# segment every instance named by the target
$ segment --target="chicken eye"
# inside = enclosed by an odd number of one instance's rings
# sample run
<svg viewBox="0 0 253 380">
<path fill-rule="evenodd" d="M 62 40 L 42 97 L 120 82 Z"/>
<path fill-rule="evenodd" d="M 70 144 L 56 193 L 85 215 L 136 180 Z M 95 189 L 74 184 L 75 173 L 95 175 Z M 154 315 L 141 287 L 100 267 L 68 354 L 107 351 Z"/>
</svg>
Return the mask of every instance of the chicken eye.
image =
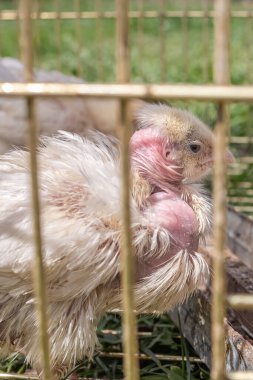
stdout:
<svg viewBox="0 0 253 380">
<path fill-rule="evenodd" d="M 198 153 L 201 149 L 201 145 L 196 143 L 191 144 L 189 145 L 190 149 L 193 153 Z"/>
</svg>

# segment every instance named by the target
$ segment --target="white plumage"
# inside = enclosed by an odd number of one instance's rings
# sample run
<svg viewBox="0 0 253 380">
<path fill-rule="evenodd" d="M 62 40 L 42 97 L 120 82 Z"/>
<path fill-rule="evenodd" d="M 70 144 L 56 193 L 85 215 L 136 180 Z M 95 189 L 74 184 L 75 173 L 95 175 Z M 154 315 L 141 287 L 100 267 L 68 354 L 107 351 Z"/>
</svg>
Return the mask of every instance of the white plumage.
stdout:
<svg viewBox="0 0 253 380">
<path fill-rule="evenodd" d="M 52 363 L 55 374 L 59 374 L 67 370 L 79 359 L 92 356 L 96 342 L 96 327 L 99 319 L 104 312 L 120 306 L 120 222 L 120 192 L 119 153 L 116 140 L 111 139 L 99 133 L 94 133 L 87 139 L 65 132 L 60 132 L 56 137 L 43 137 L 38 153 L 39 171 L 39 191 L 41 202 L 43 245 L 49 304 L 49 329 Z M 41 360 L 38 345 L 38 335 L 33 293 L 32 276 L 34 251 L 32 241 L 29 156 L 27 151 L 17 150 L 4 155 L 0 159 L 0 313 L 0 347 L 11 350 L 15 349 L 24 352 L 29 362 L 41 372 Z M 135 288 L 137 312 L 150 311 L 164 311 L 183 301 L 201 284 L 208 274 L 208 267 L 201 255 L 182 248 L 161 266 L 155 265 L 157 258 L 165 257 L 171 246 L 171 232 L 151 218 L 155 216 L 155 211 L 149 212 L 153 208 L 147 202 L 144 213 L 140 200 L 140 194 L 145 199 L 145 184 L 133 170 L 133 186 L 131 193 L 133 244 L 136 254 L 137 271 Z M 194 203 L 193 208 L 199 222 L 199 233 L 204 234 L 210 223 L 210 207 L 206 198 L 195 185 L 188 184 L 182 187 L 182 197 Z M 146 262 L 150 267 L 154 261 L 151 273 L 144 275 L 139 270 Z"/>
</svg>

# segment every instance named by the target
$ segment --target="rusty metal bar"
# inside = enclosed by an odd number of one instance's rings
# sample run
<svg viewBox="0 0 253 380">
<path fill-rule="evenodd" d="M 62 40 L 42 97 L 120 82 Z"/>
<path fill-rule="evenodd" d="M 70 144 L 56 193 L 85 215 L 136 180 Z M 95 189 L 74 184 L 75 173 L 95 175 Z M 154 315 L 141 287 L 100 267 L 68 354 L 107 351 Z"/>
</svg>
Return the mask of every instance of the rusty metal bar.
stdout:
<svg viewBox="0 0 253 380">
<path fill-rule="evenodd" d="M 226 203 L 227 193 L 226 189 L 227 185 L 226 180 L 226 166 L 224 160 L 224 156 L 228 131 L 228 111 L 226 103 L 220 102 L 218 108 L 217 122 L 215 128 L 214 161 L 214 183 L 213 187 L 214 201 L 214 215 L 213 244 L 214 248 L 213 265 L 212 300 L 212 359 L 211 380 L 221 380 L 225 379 L 225 326 L 224 321 L 226 313 L 225 303 L 226 299 L 225 249 L 226 241 Z M 214 4 L 215 8 L 214 31 L 214 82 L 219 85 L 229 84 L 230 80 L 229 55 L 230 25 L 230 0 L 215 0 Z"/>
<path fill-rule="evenodd" d="M 74 84 L 52 83 L 0 83 L 0 96 L 37 96 L 41 97 L 52 96 L 81 96 L 98 97 L 102 96 L 106 98 L 134 98 L 134 97 L 155 99 L 196 100 L 207 102 L 215 101 L 236 102 L 246 102 L 253 103 L 253 86 L 226 85 L 222 86 L 216 85 L 167 85 L 153 84 L 149 85 L 143 84 Z"/>
<path fill-rule="evenodd" d="M 131 186 L 130 175 L 129 140 L 131 135 L 131 123 L 128 111 L 128 104 L 126 99 L 122 99 L 120 103 L 120 119 L 118 132 L 120 139 L 122 155 L 121 162 L 122 183 L 121 192 L 122 223 L 121 271 L 123 316 L 122 317 L 124 357 L 124 375 L 126 380 L 139 380 L 139 374 L 138 351 L 137 328 L 137 320 L 134 312 L 135 308 L 133 285 L 134 283 L 134 257 L 132 243 L 131 222 L 130 199 L 130 191 Z M 121 83 L 125 83 L 129 82 L 130 75 L 129 60 L 129 45 L 128 22 L 128 0 L 116 0 L 116 10 L 117 14 L 116 27 L 117 82 Z"/>
<path fill-rule="evenodd" d="M 35 99 L 32 97 L 27 97 L 28 125 L 30 152 L 31 183 L 32 199 L 32 207 L 33 229 L 34 238 L 35 260 L 33 274 L 34 287 L 36 296 L 36 306 L 38 315 L 40 343 L 43 367 L 43 375 L 45 379 L 50 380 L 51 378 L 50 360 L 48 331 L 47 310 L 46 282 L 43 263 L 42 242 L 41 230 L 40 209 L 39 194 L 38 189 L 37 160 L 36 151 L 37 133 Z M 20 14 L 20 45 L 22 53 L 22 59 L 24 66 L 24 80 L 31 82 L 33 79 L 33 59 L 32 36 L 32 22 L 30 17 L 30 13 L 32 5 L 32 0 L 20 0 L 19 6 Z"/>
<path fill-rule="evenodd" d="M 74 19 L 78 18 L 75 11 L 64 11 L 60 12 L 50 11 L 47 12 L 45 11 L 40 13 L 40 19 L 45 20 L 53 20 L 58 18 L 59 16 L 61 20 Z M 128 12 L 128 18 L 139 18 L 143 14 L 143 18 L 159 18 L 160 12 L 155 10 L 147 11 L 142 12 L 138 10 Z M 253 16 L 253 10 L 235 11 L 230 12 L 231 17 L 236 18 L 247 18 Z M 2 20 L 9 21 L 16 20 L 17 16 L 17 11 L 7 10 L 2 12 Z M 176 11 L 165 11 L 163 16 L 170 18 L 177 18 L 181 19 L 185 14 L 185 12 L 180 10 Z M 100 17 L 100 13 L 95 11 L 91 11 L 87 12 L 80 12 L 80 19 L 94 19 Z M 188 10 L 186 18 L 202 18 L 205 16 L 205 12 L 201 10 Z M 116 18 L 116 12 L 112 11 L 104 11 L 101 18 L 109 19 Z M 208 18 L 215 18 L 215 12 L 211 10 L 208 13 Z M 31 17 L 36 19 L 36 13 L 32 13 Z"/>
</svg>

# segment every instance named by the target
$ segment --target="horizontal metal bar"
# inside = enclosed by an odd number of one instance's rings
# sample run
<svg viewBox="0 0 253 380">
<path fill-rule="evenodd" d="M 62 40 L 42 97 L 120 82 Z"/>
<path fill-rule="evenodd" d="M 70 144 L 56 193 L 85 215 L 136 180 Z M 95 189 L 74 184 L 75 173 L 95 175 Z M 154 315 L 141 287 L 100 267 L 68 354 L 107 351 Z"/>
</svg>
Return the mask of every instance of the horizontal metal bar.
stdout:
<svg viewBox="0 0 253 380">
<path fill-rule="evenodd" d="M 5 373 L 1 372 L 0 375 L 0 379 L 13 379 L 30 380 L 38 380 L 39 378 L 38 376 L 34 376 L 24 375 L 12 373 Z"/>
<path fill-rule="evenodd" d="M 164 361 L 175 361 L 180 362 L 185 361 L 189 359 L 190 362 L 195 362 L 200 363 L 203 361 L 202 360 L 196 357 L 192 357 L 186 358 L 181 356 L 173 355 L 168 355 L 156 354 L 154 355 L 156 359 Z M 124 353 L 112 352 L 100 352 L 99 355 L 99 357 L 122 358 L 124 357 Z M 140 353 L 139 355 L 138 353 L 138 359 L 141 360 L 151 360 L 153 359 L 149 356 L 145 354 Z"/>
<path fill-rule="evenodd" d="M 108 329 L 104 329 L 99 331 L 100 332 L 103 334 L 108 334 L 121 336 L 122 334 L 122 330 L 114 330 Z M 140 337 L 149 337 L 153 335 L 153 332 L 149 331 L 138 331 L 137 334 Z M 181 339 L 181 336 L 179 335 L 173 335 L 173 339 Z"/>
<path fill-rule="evenodd" d="M 233 203 L 239 203 L 243 205 L 248 205 L 252 207 L 253 203 L 253 197 L 228 197 L 228 202 Z"/>
<path fill-rule="evenodd" d="M 238 188 L 251 189 L 253 186 L 253 182 L 238 182 L 237 184 Z"/>
<path fill-rule="evenodd" d="M 240 184 L 237 184 L 238 187 L 234 188 L 233 187 L 229 189 L 230 193 L 230 196 L 235 195 L 239 194 L 238 193 L 238 188 L 241 192 Z M 252 197 L 253 200 L 253 190 L 251 189 L 244 189 L 243 192 L 243 194 L 248 195 L 246 196 Z M 253 187 L 253 182 L 252 185 Z"/>
<path fill-rule="evenodd" d="M 98 12 L 94 11 L 86 12 L 64 11 L 60 12 L 48 11 L 41 12 L 32 12 L 32 18 L 38 20 L 48 20 L 61 19 L 65 20 L 86 19 L 109 19 L 116 18 L 116 11 L 110 11 Z M 197 10 L 181 11 L 183 10 L 173 11 L 166 11 L 162 12 L 156 11 L 140 11 L 131 11 L 127 14 L 129 18 L 137 18 L 141 17 L 148 18 L 158 18 L 162 16 L 169 18 L 180 18 L 184 17 L 189 18 L 200 18 L 207 17 L 212 18 L 215 16 L 215 12 L 211 10 L 206 12 L 205 11 Z M 18 12 L 14 10 L 8 10 L 0 12 L 0 19 L 4 21 L 10 21 L 17 20 L 18 16 Z M 231 12 L 231 17 L 236 18 L 244 18 L 253 17 L 253 11 L 247 10 L 236 10 Z"/>
<path fill-rule="evenodd" d="M 253 162 L 253 157 L 247 156 L 243 156 L 239 158 L 239 163 L 242 164 L 252 164 Z"/>
<path fill-rule="evenodd" d="M 12 379 L 29 380 L 38 380 L 41 379 L 37 376 L 29 376 L 16 374 L 8 373 L 0 373 L 0 379 Z M 83 380 L 105 380 L 101 378 L 96 378 L 78 377 L 78 379 Z"/>
<path fill-rule="evenodd" d="M 237 206 L 233 205 L 234 209 L 238 212 L 243 213 L 250 213 L 252 214 L 253 212 L 253 206 Z M 250 216 L 252 219 L 252 215 Z"/>
<path fill-rule="evenodd" d="M 227 374 L 227 380 L 252 380 L 253 378 L 253 372 L 235 372 L 233 373 L 234 372 Z"/>
<path fill-rule="evenodd" d="M 253 136 L 231 136 L 230 139 L 230 143 L 241 144 L 252 144 L 253 142 Z"/>
<path fill-rule="evenodd" d="M 228 305 L 233 308 L 239 310 L 253 310 L 253 294 L 234 294 L 236 295 L 231 295 L 227 297 Z"/>
<path fill-rule="evenodd" d="M 216 85 L 197 85 L 187 84 L 175 85 L 167 84 L 163 85 L 157 84 L 92 84 L 34 83 L 0 83 L 0 96 L 71 96 L 101 97 L 112 98 L 132 98 L 136 97 L 141 98 L 187 100 L 214 101 L 237 102 L 241 101 L 248 102 L 253 102 L 253 86 L 226 85 L 222 86 Z"/>
</svg>

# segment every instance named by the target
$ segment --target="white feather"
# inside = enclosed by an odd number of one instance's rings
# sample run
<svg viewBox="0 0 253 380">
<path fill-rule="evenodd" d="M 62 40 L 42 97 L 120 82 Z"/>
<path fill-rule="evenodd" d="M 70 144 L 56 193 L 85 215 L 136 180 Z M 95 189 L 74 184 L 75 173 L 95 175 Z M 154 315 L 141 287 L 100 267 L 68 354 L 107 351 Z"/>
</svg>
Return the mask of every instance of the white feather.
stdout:
<svg viewBox="0 0 253 380">
<path fill-rule="evenodd" d="M 49 316 L 49 329 L 51 348 L 51 357 L 55 372 L 61 373 L 85 356 L 91 357 L 97 341 L 96 328 L 99 318 L 106 310 L 121 306 L 121 301 L 119 281 L 120 265 L 120 189 L 119 154 L 114 141 L 100 134 L 92 134 L 89 140 L 66 132 L 62 132 L 53 138 L 42 138 L 38 154 L 43 248 L 45 269 L 48 286 Z M 34 308 L 34 298 L 32 280 L 33 254 L 30 189 L 30 173 L 28 161 L 28 152 L 17 150 L 0 157 L 0 251 L 0 341 L 5 342 L 5 348 L 12 343 L 16 349 L 26 353 L 28 361 L 37 368 L 41 368 L 41 361 L 38 343 L 38 328 Z M 180 252 L 164 266 L 135 285 L 136 299 L 136 307 L 139 312 L 156 310 L 163 311 L 182 301 L 197 288 L 208 273 L 207 265 L 198 253 L 190 254 L 185 250 Z M 131 201 L 133 242 L 137 257 L 149 258 L 162 256 L 170 249 L 170 239 L 169 232 L 161 227 L 152 228 L 132 197 Z"/>
</svg>

